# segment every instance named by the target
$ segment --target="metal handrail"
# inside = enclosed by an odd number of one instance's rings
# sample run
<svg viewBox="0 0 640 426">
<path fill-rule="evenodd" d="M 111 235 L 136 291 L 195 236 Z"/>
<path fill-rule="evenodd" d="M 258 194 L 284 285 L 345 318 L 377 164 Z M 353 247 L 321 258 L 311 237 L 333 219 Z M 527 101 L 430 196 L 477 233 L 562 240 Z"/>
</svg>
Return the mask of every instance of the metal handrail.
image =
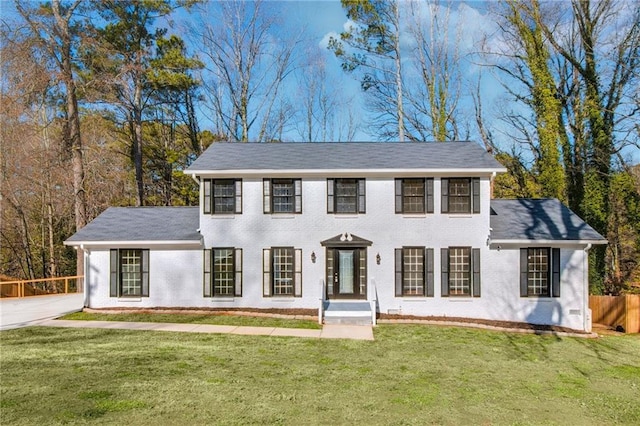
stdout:
<svg viewBox="0 0 640 426">
<path fill-rule="evenodd" d="M 371 281 L 371 302 L 370 300 L 371 305 L 372 325 L 376 327 L 377 321 L 376 315 L 377 299 L 377 288 L 375 279 L 372 278 Z"/>
<path fill-rule="evenodd" d="M 320 302 L 318 310 L 318 322 L 321 326 L 323 323 L 324 305 L 325 287 L 325 283 L 324 279 L 320 279 L 320 296 L 319 298 Z"/>
</svg>

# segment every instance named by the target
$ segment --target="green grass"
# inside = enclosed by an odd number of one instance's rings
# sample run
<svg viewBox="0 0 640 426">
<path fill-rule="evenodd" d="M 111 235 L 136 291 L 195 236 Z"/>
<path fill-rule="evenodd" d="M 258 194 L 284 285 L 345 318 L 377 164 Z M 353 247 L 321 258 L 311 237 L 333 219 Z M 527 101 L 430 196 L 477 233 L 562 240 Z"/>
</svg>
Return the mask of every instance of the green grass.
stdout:
<svg viewBox="0 0 640 426">
<path fill-rule="evenodd" d="M 362 341 L 231 335 L 34 327 L 1 332 L 0 424 L 177 424 L 193 425 L 216 424 L 378 424 L 382 425 L 429 424 L 550 424 L 573 425 L 640 424 L 640 336 L 607 337 L 595 340 L 501 333 L 481 330 L 417 325 L 379 325 L 375 330 L 375 341 Z"/>
<path fill-rule="evenodd" d="M 321 327 L 316 321 L 310 320 L 300 320 L 284 318 L 259 317 L 235 315 L 177 314 L 137 313 L 115 314 L 105 314 L 78 312 L 60 318 L 66 320 L 89 320 L 112 321 L 143 322 L 180 323 L 224 325 L 274 327 L 312 329 L 320 329 Z"/>
</svg>

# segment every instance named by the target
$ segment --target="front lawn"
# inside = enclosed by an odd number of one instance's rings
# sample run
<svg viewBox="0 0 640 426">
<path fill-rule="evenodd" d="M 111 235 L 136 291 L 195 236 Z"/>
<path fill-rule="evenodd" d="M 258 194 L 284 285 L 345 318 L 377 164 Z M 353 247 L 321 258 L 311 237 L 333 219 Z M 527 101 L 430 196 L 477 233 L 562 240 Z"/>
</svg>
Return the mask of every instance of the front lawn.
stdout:
<svg viewBox="0 0 640 426">
<path fill-rule="evenodd" d="M 259 317 L 244 315 L 200 314 L 185 314 L 171 313 L 167 314 L 153 313 L 96 313 L 76 312 L 60 318 L 66 320 L 88 320 L 111 321 L 142 322 L 179 323 L 224 325 L 245 326 L 277 327 L 288 328 L 319 329 L 322 327 L 314 320 L 300 320 L 287 318 Z"/>
<path fill-rule="evenodd" d="M 607 337 L 595 340 L 512 334 L 469 329 L 418 325 L 379 325 L 375 330 L 375 341 L 362 341 L 139 331 L 34 327 L 0 332 L 1 360 L 0 424 L 98 423 L 103 424 L 295 424 L 453 424 L 640 424 L 640 340 L 639 336 Z"/>
</svg>

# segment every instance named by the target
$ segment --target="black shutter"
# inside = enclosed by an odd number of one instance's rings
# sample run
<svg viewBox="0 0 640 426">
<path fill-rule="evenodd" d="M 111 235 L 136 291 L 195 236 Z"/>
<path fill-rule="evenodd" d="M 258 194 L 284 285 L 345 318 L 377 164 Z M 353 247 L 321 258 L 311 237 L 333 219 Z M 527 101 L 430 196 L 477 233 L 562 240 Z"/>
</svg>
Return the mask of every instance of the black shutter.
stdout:
<svg viewBox="0 0 640 426">
<path fill-rule="evenodd" d="M 212 183 L 210 179 L 203 179 L 203 214 L 211 214 L 212 212 L 211 205 L 212 207 L 212 197 L 211 193 L 212 189 Z"/>
<path fill-rule="evenodd" d="M 426 208 L 425 213 L 434 213 L 434 182 L 433 178 L 428 178 L 425 180 L 426 202 Z"/>
<path fill-rule="evenodd" d="M 560 297 L 560 249 L 558 248 L 551 249 L 552 253 L 551 265 L 552 269 L 552 297 Z"/>
<path fill-rule="evenodd" d="M 431 247 L 425 250 L 425 270 L 426 292 L 425 296 L 430 297 L 434 297 L 434 251 Z"/>
<path fill-rule="evenodd" d="M 141 254 L 142 260 L 141 258 L 142 266 L 141 264 L 142 272 L 142 286 L 141 297 L 149 297 L 149 250 L 141 250 Z"/>
<path fill-rule="evenodd" d="M 364 179 L 358 179 L 358 213 L 366 213 L 366 180 Z"/>
<path fill-rule="evenodd" d="M 403 212 L 402 199 L 402 183 L 403 183 L 402 179 L 395 179 L 395 213 L 401 213 Z"/>
<path fill-rule="evenodd" d="M 473 213 L 480 213 L 480 179 L 478 178 L 474 178 L 471 180 L 472 186 L 472 209 Z"/>
<path fill-rule="evenodd" d="M 110 297 L 118 297 L 118 290 L 119 284 L 118 286 L 119 276 L 119 254 L 117 249 L 111 249 L 110 252 Z"/>
<path fill-rule="evenodd" d="M 294 212 L 297 213 L 302 213 L 302 184 L 301 179 L 294 179 L 293 181 L 295 198 L 294 199 Z"/>
<path fill-rule="evenodd" d="M 521 248 L 520 251 L 520 297 L 527 297 L 528 295 L 528 248 Z"/>
<path fill-rule="evenodd" d="M 448 272 L 449 256 L 449 248 L 442 248 L 441 251 L 441 297 L 449 297 L 449 276 Z"/>
<path fill-rule="evenodd" d="M 271 180 L 269 179 L 263 179 L 263 212 L 266 214 L 271 213 L 271 198 L 270 194 L 271 190 Z"/>
<path fill-rule="evenodd" d="M 472 248 L 472 273 L 473 285 L 472 283 L 473 289 L 473 297 L 481 297 L 481 279 L 480 256 L 480 248 Z"/>
<path fill-rule="evenodd" d="M 271 291 L 271 249 L 263 249 L 263 296 L 268 297 L 272 296 Z"/>
<path fill-rule="evenodd" d="M 327 213 L 334 213 L 334 179 L 327 179 Z"/>
<path fill-rule="evenodd" d="M 448 213 L 449 211 L 448 200 L 449 184 L 449 180 L 447 179 L 441 179 L 441 212 L 444 213 Z"/>
<path fill-rule="evenodd" d="M 402 280 L 403 282 L 402 272 L 403 250 L 400 248 L 395 249 L 395 297 L 402 297 Z"/>
<path fill-rule="evenodd" d="M 302 297 L 302 249 L 294 249 L 294 297 Z"/>
<path fill-rule="evenodd" d="M 203 297 L 212 297 L 212 249 L 204 249 L 203 254 L 204 257 L 203 262 Z"/>
<path fill-rule="evenodd" d="M 236 180 L 235 183 L 235 213 L 240 214 L 242 213 L 242 180 Z"/>
<path fill-rule="evenodd" d="M 242 265 L 243 261 L 242 254 L 242 249 L 237 247 L 234 251 L 234 281 L 235 287 L 234 292 L 234 296 L 238 297 L 242 297 Z"/>
</svg>

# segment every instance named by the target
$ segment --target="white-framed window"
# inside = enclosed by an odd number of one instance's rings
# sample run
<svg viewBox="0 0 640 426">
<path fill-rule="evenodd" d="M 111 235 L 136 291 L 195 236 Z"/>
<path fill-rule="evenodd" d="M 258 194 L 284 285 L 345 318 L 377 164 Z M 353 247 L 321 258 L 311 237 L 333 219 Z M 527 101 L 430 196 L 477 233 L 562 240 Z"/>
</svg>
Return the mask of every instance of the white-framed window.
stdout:
<svg viewBox="0 0 640 426">
<path fill-rule="evenodd" d="M 520 289 L 521 297 L 560 297 L 560 248 L 538 247 L 521 248 L 520 272 L 521 270 Z"/>
<path fill-rule="evenodd" d="M 302 297 L 302 250 L 294 247 L 272 247 L 267 249 L 263 249 L 263 295 L 267 297 L 275 296 L 276 297 Z"/>
<path fill-rule="evenodd" d="M 270 213 L 274 214 L 283 213 L 302 213 L 302 183 L 301 179 L 263 179 L 263 197 L 264 213 Z"/>
<path fill-rule="evenodd" d="M 204 297 L 242 297 L 242 248 L 231 248 L 213 248 L 204 250 L 204 288 L 203 293 Z"/>
<path fill-rule="evenodd" d="M 480 297 L 481 293 L 480 282 L 481 278 L 480 259 L 480 249 L 468 247 L 450 247 L 441 249 L 441 295 L 444 297 L 454 296 L 467 297 Z"/>
<path fill-rule="evenodd" d="M 149 250 L 128 248 L 126 249 L 110 249 L 110 297 L 149 297 Z"/>
<path fill-rule="evenodd" d="M 233 214 L 242 214 L 242 180 L 238 179 L 204 179 L 203 184 L 203 213 L 216 215 Z"/>
<path fill-rule="evenodd" d="M 443 178 L 441 181 L 441 213 L 465 214 L 476 213 L 480 213 L 480 178 Z"/>
<path fill-rule="evenodd" d="M 395 250 L 396 291 L 396 297 L 407 296 L 431 297 L 434 295 L 433 290 L 433 249 L 421 247 L 404 247 Z"/>
</svg>

